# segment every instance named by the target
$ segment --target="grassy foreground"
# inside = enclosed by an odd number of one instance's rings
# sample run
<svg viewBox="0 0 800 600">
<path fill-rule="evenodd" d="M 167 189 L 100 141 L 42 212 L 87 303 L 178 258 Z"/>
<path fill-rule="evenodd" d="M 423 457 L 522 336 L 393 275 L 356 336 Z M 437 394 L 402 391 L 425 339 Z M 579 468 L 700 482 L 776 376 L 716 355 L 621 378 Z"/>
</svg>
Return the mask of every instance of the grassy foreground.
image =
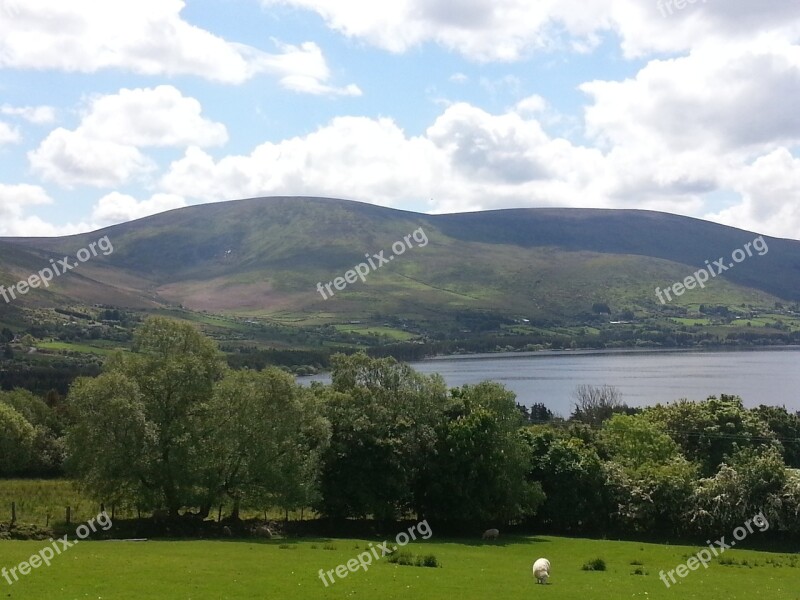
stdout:
<svg viewBox="0 0 800 600">
<path fill-rule="evenodd" d="M 41 566 L 10 586 L 0 577 L 0 596 L 19 600 L 48 598 L 157 599 L 251 599 L 276 598 L 323 599 L 328 598 L 439 599 L 458 594 L 458 600 L 497 598 L 610 599 L 615 598 L 748 599 L 761 596 L 772 600 L 797 599 L 800 588 L 800 563 L 794 555 L 732 549 L 724 553 L 722 565 L 717 558 L 706 570 L 699 568 L 668 590 L 659 578 L 659 571 L 673 569 L 699 549 L 694 547 L 552 537 L 508 538 L 495 542 L 436 541 L 435 536 L 427 542 L 413 542 L 405 548 L 413 554 L 435 554 L 442 567 L 432 568 L 394 565 L 384 558 L 365 571 L 358 570 L 326 588 L 318 577 L 319 569 L 333 569 L 366 549 L 369 541 L 348 539 L 316 540 L 128 542 L 114 541 L 82 542 L 54 559 L 50 567 Z M 0 567 L 11 568 L 45 546 L 42 542 L 0 542 Z M 531 572 L 531 562 L 542 555 L 552 562 L 552 576 L 548 586 L 535 585 Z M 607 571 L 583 571 L 580 566 L 596 557 L 605 559 Z"/>
</svg>

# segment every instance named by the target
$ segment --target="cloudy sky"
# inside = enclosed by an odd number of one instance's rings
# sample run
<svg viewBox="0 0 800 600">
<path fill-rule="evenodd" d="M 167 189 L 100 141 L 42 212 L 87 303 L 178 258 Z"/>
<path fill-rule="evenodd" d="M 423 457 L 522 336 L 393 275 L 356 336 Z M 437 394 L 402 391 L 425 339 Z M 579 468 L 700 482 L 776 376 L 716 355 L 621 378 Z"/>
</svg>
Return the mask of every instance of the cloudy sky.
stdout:
<svg viewBox="0 0 800 600">
<path fill-rule="evenodd" d="M 181 206 L 264 195 L 316 195 L 346 198 L 426 213 L 537 206 L 644 208 L 695 216 L 780 237 L 800 239 L 800 2 L 791 0 L 317 0 L 0 0 L 0 235 L 56 235 L 85 231 Z"/>
</svg>

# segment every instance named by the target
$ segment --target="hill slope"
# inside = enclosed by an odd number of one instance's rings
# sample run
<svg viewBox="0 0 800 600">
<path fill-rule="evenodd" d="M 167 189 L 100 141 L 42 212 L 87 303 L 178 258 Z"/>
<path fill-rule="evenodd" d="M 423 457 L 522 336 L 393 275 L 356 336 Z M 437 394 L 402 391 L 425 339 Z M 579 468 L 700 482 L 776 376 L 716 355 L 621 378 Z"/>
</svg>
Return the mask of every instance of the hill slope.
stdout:
<svg viewBox="0 0 800 600">
<path fill-rule="evenodd" d="M 0 283 L 8 285 L 48 265 L 48 258 L 72 255 L 105 234 L 115 249 L 108 257 L 100 255 L 54 281 L 48 290 L 35 290 L 18 301 L 24 306 L 84 302 L 141 308 L 181 304 L 192 309 L 265 316 L 303 323 L 382 318 L 387 315 L 432 322 L 475 311 L 515 318 L 570 320 L 591 313 L 594 304 L 606 303 L 614 310 L 653 313 L 663 309 L 654 295 L 655 287 L 667 287 L 722 256 L 728 264 L 733 251 L 754 240 L 757 234 L 681 216 L 637 210 L 516 209 L 449 215 L 427 215 L 335 199 L 281 197 L 262 198 L 187 207 L 87 234 L 58 238 L 5 238 L 0 241 Z M 704 290 L 691 290 L 674 302 L 680 304 L 768 305 L 778 301 L 800 301 L 800 242 L 765 237 L 769 253 L 752 256 L 711 281 Z M 402 254 L 359 280 L 325 300 L 316 289 L 383 250 L 388 258 L 392 244 L 415 232 Z"/>
</svg>

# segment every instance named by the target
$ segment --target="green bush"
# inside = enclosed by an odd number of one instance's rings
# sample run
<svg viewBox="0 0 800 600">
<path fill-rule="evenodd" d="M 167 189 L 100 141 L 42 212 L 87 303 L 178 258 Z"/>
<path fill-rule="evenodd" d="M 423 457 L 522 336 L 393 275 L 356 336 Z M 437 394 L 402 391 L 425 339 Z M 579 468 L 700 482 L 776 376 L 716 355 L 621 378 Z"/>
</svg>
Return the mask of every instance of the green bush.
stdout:
<svg viewBox="0 0 800 600">
<path fill-rule="evenodd" d="M 601 558 L 597 558 L 587 562 L 582 566 L 582 570 L 587 571 L 606 571 L 606 565 L 605 561 Z"/>
</svg>

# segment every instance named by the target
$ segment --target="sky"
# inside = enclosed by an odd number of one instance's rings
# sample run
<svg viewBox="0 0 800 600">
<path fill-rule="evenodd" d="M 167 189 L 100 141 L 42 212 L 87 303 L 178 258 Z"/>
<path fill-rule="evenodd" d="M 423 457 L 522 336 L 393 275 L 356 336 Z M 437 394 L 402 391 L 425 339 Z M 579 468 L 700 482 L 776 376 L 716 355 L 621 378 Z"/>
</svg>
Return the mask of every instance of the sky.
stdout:
<svg viewBox="0 0 800 600">
<path fill-rule="evenodd" d="M 269 195 L 337 197 L 430 214 L 522 207 L 634 208 L 663 211 L 701 218 L 773 236 L 800 239 L 800 3 L 793 0 L 265 0 L 0 0 L 0 236 L 51 236 L 85 232 L 183 206 Z"/>
</svg>

